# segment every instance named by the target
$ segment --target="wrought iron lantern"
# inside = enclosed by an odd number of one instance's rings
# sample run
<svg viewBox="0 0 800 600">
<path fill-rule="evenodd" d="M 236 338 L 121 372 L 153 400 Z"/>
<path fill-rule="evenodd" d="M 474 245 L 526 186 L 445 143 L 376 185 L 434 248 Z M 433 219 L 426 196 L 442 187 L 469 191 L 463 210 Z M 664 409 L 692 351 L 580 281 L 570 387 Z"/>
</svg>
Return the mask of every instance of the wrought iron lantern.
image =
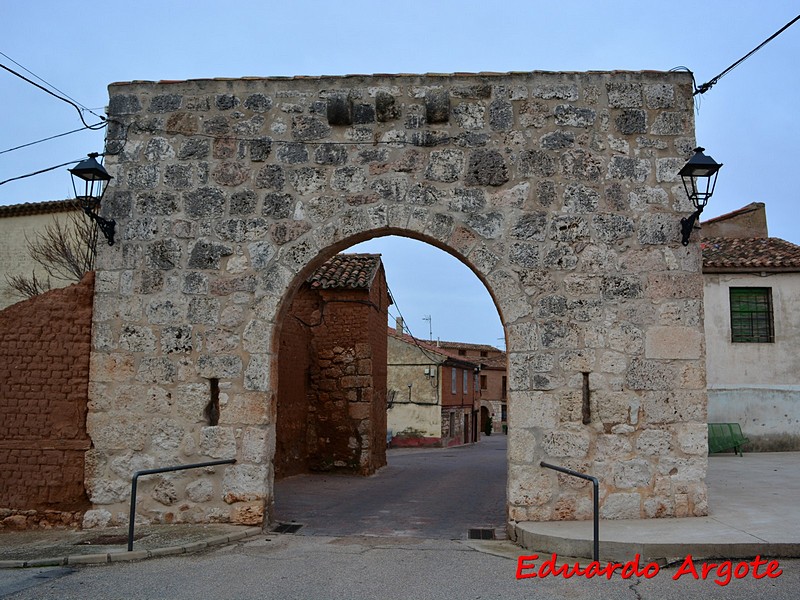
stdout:
<svg viewBox="0 0 800 600">
<path fill-rule="evenodd" d="M 696 210 L 687 218 L 681 218 L 682 238 L 682 244 L 685 246 L 689 244 L 689 239 L 696 223 L 714 190 L 719 169 L 723 166 L 704 154 L 705 148 L 697 147 L 694 154 L 686 164 L 679 171 L 686 193 Z"/>
<path fill-rule="evenodd" d="M 112 178 L 101 164 L 97 161 L 98 153 L 90 153 L 87 158 L 70 170 L 76 200 L 83 211 L 91 220 L 95 222 L 110 246 L 114 244 L 114 240 L 116 221 L 102 218 L 97 214 L 103 196 L 109 182 Z M 78 191 L 82 188 L 82 192 Z"/>
</svg>

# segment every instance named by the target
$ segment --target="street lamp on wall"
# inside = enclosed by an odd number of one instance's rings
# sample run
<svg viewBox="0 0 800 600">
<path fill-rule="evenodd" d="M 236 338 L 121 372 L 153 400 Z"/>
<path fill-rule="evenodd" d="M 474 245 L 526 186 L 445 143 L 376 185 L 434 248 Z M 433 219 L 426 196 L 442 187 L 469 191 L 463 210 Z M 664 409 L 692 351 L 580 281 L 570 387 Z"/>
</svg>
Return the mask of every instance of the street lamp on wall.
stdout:
<svg viewBox="0 0 800 600">
<path fill-rule="evenodd" d="M 99 216 L 97 212 L 108 184 L 112 178 L 101 164 L 96 159 L 99 153 L 90 153 L 87 158 L 73 168 L 69 169 L 77 202 L 86 215 L 95 222 L 110 245 L 114 244 L 115 227 L 116 223 L 113 219 L 109 220 Z M 83 192 L 79 192 L 82 187 Z"/>
<path fill-rule="evenodd" d="M 687 195 L 696 209 L 689 217 L 681 219 L 682 237 L 682 244 L 685 246 L 689 244 L 689 238 L 697 220 L 700 216 L 714 190 L 719 169 L 724 165 L 717 163 L 710 157 L 703 154 L 705 148 L 697 147 L 694 154 L 679 172 Z"/>
</svg>

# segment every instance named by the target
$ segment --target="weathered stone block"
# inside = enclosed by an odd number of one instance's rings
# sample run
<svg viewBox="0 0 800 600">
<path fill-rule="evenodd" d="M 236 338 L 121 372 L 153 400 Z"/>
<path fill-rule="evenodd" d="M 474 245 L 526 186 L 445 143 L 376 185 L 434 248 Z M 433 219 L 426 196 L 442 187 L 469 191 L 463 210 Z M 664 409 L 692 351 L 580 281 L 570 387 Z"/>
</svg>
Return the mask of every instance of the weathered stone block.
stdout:
<svg viewBox="0 0 800 600">
<path fill-rule="evenodd" d="M 509 181 L 508 169 L 504 159 L 500 152 L 493 150 L 475 150 L 470 154 L 469 161 L 467 168 L 465 181 L 466 185 L 496 186 L 500 186 Z"/>
<path fill-rule="evenodd" d="M 449 90 L 445 89 L 431 89 L 425 95 L 425 119 L 428 124 L 445 123 L 449 121 L 450 111 L 450 97 Z"/>
<path fill-rule="evenodd" d="M 263 465 L 243 464 L 227 465 L 222 483 L 223 499 L 226 503 L 231 504 L 238 502 L 245 502 L 262 500 L 266 497 L 267 489 L 267 467 Z"/>
<path fill-rule="evenodd" d="M 645 342 L 645 359 L 679 359 L 683 360 L 698 359 L 702 356 L 704 337 L 696 327 L 674 326 L 659 326 L 649 328 L 646 333 Z"/>
<path fill-rule="evenodd" d="M 586 457 L 590 446 L 590 434 L 586 431 L 555 430 L 541 434 L 541 445 L 546 454 L 552 457 L 565 457 L 582 458 Z"/>
<path fill-rule="evenodd" d="M 212 426 L 210 427 L 204 427 L 200 430 L 199 451 L 200 454 L 215 459 L 227 459 L 236 457 L 237 445 L 234 430 L 230 427 Z"/>
</svg>

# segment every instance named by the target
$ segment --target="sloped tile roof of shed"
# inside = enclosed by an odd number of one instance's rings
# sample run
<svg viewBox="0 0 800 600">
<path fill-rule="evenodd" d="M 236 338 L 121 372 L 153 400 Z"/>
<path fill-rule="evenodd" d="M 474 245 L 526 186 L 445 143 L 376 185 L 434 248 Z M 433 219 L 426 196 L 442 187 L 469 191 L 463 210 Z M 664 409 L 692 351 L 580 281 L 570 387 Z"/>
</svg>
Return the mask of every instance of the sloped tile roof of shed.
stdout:
<svg viewBox="0 0 800 600">
<path fill-rule="evenodd" d="M 313 289 L 369 289 L 381 265 L 381 254 L 350 254 L 342 253 L 336 255 L 327 261 L 319 268 L 314 273 L 307 281 Z"/>
<path fill-rule="evenodd" d="M 716 237 L 704 239 L 701 243 L 703 255 L 703 272 L 737 271 L 742 272 L 769 271 L 779 271 L 796 272 L 800 271 L 800 246 L 778 238 L 747 238 L 741 239 Z"/>
</svg>

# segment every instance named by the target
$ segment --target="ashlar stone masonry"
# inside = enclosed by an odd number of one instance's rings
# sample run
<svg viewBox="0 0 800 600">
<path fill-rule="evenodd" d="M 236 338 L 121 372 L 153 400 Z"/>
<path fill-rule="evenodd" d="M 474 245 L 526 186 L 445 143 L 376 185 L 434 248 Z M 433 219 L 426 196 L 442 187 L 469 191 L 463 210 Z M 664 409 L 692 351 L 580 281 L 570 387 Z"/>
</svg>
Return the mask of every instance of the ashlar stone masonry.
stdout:
<svg viewBox="0 0 800 600">
<path fill-rule="evenodd" d="M 91 367 L 87 488 L 93 505 L 85 525 L 119 524 L 127 521 L 129 478 L 136 469 L 220 458 L 237 458 L 236 465 L 148 478 L 140 483 L 139 518 L 146 521 L 262 523 L 268 518 L 272 495 L 279 334 L 287 305 L 303 280 L 327 258 L 357 242 L 390 233 L 417 238 L 454 254 L 472 269 L 492 293 L 506 330 L 509 365 L 508 521 L 589 518 L 592 493 L 582 483 L 539 467 L 541 459 L 598 475 L 600 483 L 603 518 L 706 515 L 706 412 L 701 263 L 699 245 L 680 246 L 679 219 L 691 211 L 676 174 L 695 146 L 691 79 L 688 73 L 628 72 L 320 77 L 122 83 L 111 85 L 106 165 L 114 178 L 104 201 L 104 214 L 118 220 L 118 244 L 101 249 L 98 259 Z M 219 421 L 207 419 L 212 380 L 218 388 Z M 582 389 L 588 372 L 589 396 Z M 584 425 L 585 401 L 591 411 Z"/>
</svg>

